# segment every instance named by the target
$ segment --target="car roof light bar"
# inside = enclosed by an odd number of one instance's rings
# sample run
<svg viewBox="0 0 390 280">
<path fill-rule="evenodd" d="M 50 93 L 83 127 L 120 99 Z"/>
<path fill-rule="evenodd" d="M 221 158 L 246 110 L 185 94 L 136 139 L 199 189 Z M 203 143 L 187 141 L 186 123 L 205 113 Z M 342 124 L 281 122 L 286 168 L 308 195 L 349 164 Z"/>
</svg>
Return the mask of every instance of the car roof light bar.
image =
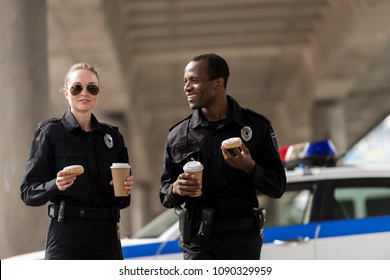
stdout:
<svg viewBox="0 0 390 280">
<path fill-rule="evenodd" d="M 290 170 L 298 167 L 325 166 L 335 166 L 337 158 L 336 156 L 337 152 L 336 149 L 331 140 L 327 139 L 318 141 L 300 143 L 280 148 L 279 151 L 282 160 L 286 169 Z"/>
</svg>

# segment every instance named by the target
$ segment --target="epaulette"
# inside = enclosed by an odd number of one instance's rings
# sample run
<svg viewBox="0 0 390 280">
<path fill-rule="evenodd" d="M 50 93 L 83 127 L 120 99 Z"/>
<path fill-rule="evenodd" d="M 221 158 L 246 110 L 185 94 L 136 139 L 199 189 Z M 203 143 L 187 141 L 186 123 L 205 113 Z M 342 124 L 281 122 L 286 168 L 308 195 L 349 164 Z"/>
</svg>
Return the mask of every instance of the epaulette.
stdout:
<svg viewBox="0 0 390 280">
<path fill-rule="evenodd" d="M 263 115 L 253 110 L 248 108 L 244 108 L 244 110 L 245 110 L 260 117 L 261 118 L 268 124 L 271 124 L 270 120 Z"/>
<path fill-rule="evenodd" d="M 118 127 L 117 126 L 113 126 L 113 125 L 101 122 L 100 123 L 99 121 L 100 125 L 111 128 L 112 129 L 118 130 Z"/>
<path fill-rule="evenodd" d="M 191 119 L 192 115 L 191 113 L 190 115 L 183 119 L 178 122 L 171 127 L 169 128 L 169 132 L 177 126 L 183 122 L 187 120 Z"/>
<path fill-rule="evenodd" d="M 61 118 L 52 118 L 48 119 L 41 121 L 38 125 L 39 128 L 43 127 L 51 123 L 57 123 L 61 121 Z"/>
</svg>

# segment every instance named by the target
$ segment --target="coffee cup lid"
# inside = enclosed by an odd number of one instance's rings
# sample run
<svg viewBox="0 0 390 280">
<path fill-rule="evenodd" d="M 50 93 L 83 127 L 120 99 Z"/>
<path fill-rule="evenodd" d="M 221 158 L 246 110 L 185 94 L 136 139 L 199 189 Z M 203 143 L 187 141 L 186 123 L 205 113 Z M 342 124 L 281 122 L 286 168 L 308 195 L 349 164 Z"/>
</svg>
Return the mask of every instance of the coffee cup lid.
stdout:
<svg viewBox="0 0 390 280">
<path fill-rule="evenodd" d="M 198 161 L 190 161 L 188 162 L 184 165 L 183 170 L 189 172 L 195 172 L 203 170 L 203 165 Z"/>
<path fill-rule="evenodd" d="M 130 168 L 131 166 L 127 163 L 112 163 L 111 168 Z"/>
</svg>

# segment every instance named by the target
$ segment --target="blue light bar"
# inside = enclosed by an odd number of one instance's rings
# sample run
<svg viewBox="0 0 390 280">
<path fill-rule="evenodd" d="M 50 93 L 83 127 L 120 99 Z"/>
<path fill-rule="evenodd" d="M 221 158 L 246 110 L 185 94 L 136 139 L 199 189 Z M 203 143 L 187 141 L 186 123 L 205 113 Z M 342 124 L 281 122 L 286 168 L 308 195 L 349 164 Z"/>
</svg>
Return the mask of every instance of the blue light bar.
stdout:
<svg viewBox="0 0 390 280">
<path fill-rule="evenodd" d="M 333 144 L 330 140 L 323 140 L 319 141 L 311 142 L 307 146 L 306 150 L 303 157 L 304 158 L 312 156 L 329 156 L 336 155 L 336 149 Z"/>
<path fill-rule="evenodd" d="M 285 165 L 286 169 L 293 169 L 299 166 L 335 166 L 337 158 L 336 156 L 337 152 L 336 149 L 331 140 L 322 140 L 318 141 L 300 143 L 293 145 L 287 147 L 289 148 L 279 151 L 284 151 L 284 153 L 281 153 L 281 158 Z"/>
</svg>

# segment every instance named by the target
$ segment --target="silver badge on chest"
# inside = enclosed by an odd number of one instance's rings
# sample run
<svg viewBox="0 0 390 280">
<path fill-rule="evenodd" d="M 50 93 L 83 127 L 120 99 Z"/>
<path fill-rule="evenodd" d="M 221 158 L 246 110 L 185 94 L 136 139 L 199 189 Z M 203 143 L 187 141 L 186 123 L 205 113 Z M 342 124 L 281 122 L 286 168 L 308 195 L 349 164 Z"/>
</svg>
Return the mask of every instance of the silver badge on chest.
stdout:
<svg viewBox="0 0 390 280">
<path fill-rule="evenodd" d="M 107 147 L 109 148 L 113 148 L 113 140 L 111 135 L 109 134 L 105 134 L 104 139 L 104 141 Z"/>
<path fill-rule="evenodd" d="M 249 141 L 252 137 L 253 133 L 251 128 L 248 126 L 244 126 L 241 130 L 241 136 L 244 141 Z"/>
</svg>

